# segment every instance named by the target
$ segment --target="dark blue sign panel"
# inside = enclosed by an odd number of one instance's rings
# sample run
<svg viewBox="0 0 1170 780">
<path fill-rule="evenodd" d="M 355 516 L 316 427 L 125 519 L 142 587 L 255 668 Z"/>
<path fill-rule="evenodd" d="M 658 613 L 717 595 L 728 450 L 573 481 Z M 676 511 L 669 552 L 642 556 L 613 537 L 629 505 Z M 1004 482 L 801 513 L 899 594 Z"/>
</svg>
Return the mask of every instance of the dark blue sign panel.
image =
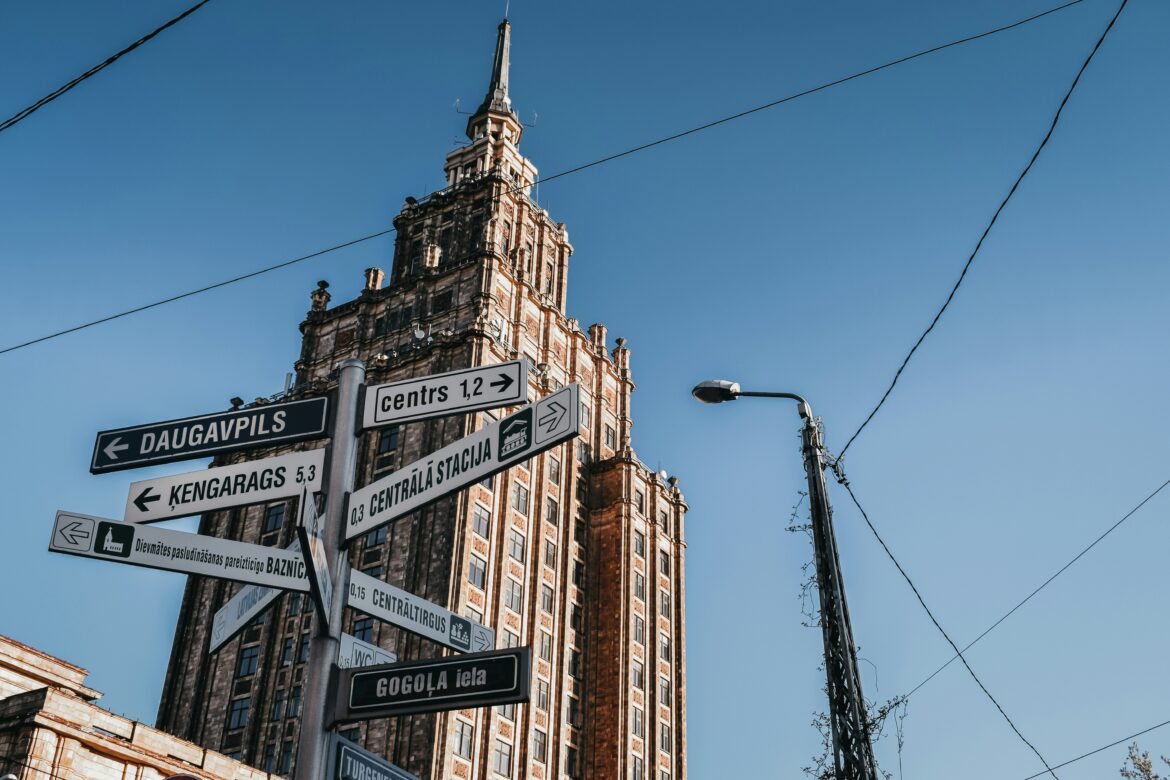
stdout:
<svg viewBox="0 0 1170 780">
<path fill-rule="evenodd" d="M 360 747 L 352 741 L 335 734 L 333 740 L 332 758 L 328 780 L 420 780 L 417 776 L 406 771 L 390 763 L 384 759 Z"/>
<path fill-rule="evenodd" d="M 95 474 L 208 456 L 225 452 L 324 437 L 326 433 L 327 399 L 322 397 L 269 405 L 100 432 L 97 436 L 90 471 Z"/>
<path fill-rule="evenodd" d="M 335 721 L 346 722 L 428 712 L 452 710 L 529 701 L 531 648 L 522 647 L 427 660 L 398 663 L 340 671 Z"/>
</svg>

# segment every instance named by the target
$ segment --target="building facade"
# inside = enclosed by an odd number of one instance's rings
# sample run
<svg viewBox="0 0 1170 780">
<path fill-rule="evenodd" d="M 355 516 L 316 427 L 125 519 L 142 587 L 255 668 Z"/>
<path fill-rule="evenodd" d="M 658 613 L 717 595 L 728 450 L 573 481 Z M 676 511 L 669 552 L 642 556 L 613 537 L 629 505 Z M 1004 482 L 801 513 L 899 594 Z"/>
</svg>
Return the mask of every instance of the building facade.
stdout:
<svg viewBox="0 0 1170 780">
<path fill-rule="evenodd" d="M 369 268 L 359 297 L 332 308 L 326 282 L 312 292 L 291 398 L 325 394 L 334 384 L 338 363 L 353 356 L 366 361 L 368 385 L 527 357 L 529 401 L 575 382 L 582 386 L 581 436 L 353 541 L 351 566 L 495 628 L 498 646 L 531 646 L 534 660 L 530 703 L 370 721 L 343 733 L 426 780 L 520 778 L 683 780 L 686 776 L 684 499 L 675 479 L 648 469 L 631 449 L 631 352 L 623 338 L 610 349 L 604 325 L 583 329 L 565 312 L 571 247 L 565 225 L 554 221 L 529 195 L 538 171 L 517 149 L 523 130 L 508 95 L 510 28 L 506 21 L 499 26 L 489 92 L 466 126 L 469 143 L 446 155 L 446 188 L 419 200 L 409 197 L 394 221 L 396 237 L 391 274 Z M 302 674 L 312 622 L 306 599 L 289 593 L 215 654 L 207 653 L 212 616 L 239 588 L 229 582 L 191 577 L 184 596 L 158 718 L 159 728 L 284 775 L 295 760 Z M 368 484 L 479 428 L 491 415 L 478 413 L 404 424 L 362 434 L 357 485 Z M 278 546 L 294 541 L 294 501 L 209 514 L 201 521 L 201 533 Z M 392 651 L 402 660 L 440 656 L 441 646 L 350 610 L 342 630 Z M 319 442 L 233 457 L 258 457 L 325 444 Z"/>
<path fill-rule="evenodd" d="M 85 686 L 86 670 L 0 634 L 0 776 L 13 775 L 19 780 L 158 780 L 180 776 L 202 780 L 276 780 L 275 776 L 132 720 L 112 714 L 93 703 L 102 693 Z"/>
</svg>

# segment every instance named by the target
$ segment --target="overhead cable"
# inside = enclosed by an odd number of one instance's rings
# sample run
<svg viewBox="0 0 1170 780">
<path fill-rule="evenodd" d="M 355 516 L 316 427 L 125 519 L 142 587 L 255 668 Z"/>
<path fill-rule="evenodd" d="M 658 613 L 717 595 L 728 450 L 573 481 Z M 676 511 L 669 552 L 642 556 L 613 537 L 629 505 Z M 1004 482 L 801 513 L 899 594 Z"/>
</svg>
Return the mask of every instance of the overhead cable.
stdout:
<svg viewBox="0 0 1170 780">
<path fill-rule="evenodd" d="M 1085 0 L 1072 0 L 1056 7 L 1003 26 L 914 53 L 747 110 L 638 146 L 539 179 L 532 184 L 537 185 L 570 175 L 675 140 L 727 123 L 886 69 L 946 49 L 1001 33 L 1077 5 Z M 392 228 L 299 258 L 269 266 L 250 273 L 152 303 L 59 331 L 22 343 L 0 349 L 0 355 L 151 308 L 212 290 L 285 267 L 309 258 L 315 257 L 392 232 Z"/>
<path fill-rule="evenodd" d="M 162 32 L 186 18 L 207 4 L 210 0 L 202 0 L 177 16 L 108 58 L 101 63 L 91 68 L 0 123 L 0 132 L 4 131 L 26 118 L 33 113 L 112 64 L 122 57 L 149 41 Z"/>
</svg>

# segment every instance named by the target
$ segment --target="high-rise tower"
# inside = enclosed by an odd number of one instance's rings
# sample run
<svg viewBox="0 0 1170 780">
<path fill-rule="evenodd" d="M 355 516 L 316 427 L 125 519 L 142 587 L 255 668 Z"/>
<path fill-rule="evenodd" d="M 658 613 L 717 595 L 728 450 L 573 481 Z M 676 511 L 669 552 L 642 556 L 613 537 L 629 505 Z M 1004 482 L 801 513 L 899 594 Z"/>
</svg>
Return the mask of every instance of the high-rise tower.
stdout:
<svg viewBox="0 0 1170 780">
<path fill-rule="evenodd" d="M 528 379 L 530 400 L 577 381 L 582 387 L 582 436 L 354 541 L 350 565 L 495 628 L 498 645 L 533 647 L 532 699 L 525 704 L 369 721 L 346 732 L 366 747 L 428 780 L 518 778 L 682 780 L 686 777 L 684 567 L 684 499 L 674 479 L 648 469 L 630 447 L 632 379 L 629 348 L 620 337 L 611 352 L 602 324 L 583 330 L 565 313 L 571 247 L 565 225 L 555 222 L 529 195 L 537 170 L 517 149 L 523 130 L 508 95 L 510 24 L 500 23 L 487 97 L 466 123 L 469 142 L 446 156 L 446 188 L 419 201 L 409 197 L 394 222 L 397 233 L 389 284 L 379 269 L 367 269 L 365 288 L 356 299 L 332 308 L 325 282 L 312 292 L 291 398 L 324 394 L 333 385 L 335 366 L 350 356 L 367 361 L 369 384 L 381 383 L 527 356 L 533 369 Z M 295 753 L 303 669 L 312 617 L 305 598 L 289 593 L 215 654 L 207 653 L 212 616 L 239 588 L 225 581 L 191 577 L 184 595 L 158 717 L 158 727 L 263 768 L 287 774 Z M 405 424 L 363 434 L 357 484 L 366 484 L 480 427 L 487 415 L 479 413 Z M 201 521 L 201 533 L 284 547 L 294 539 L 295 501 L 211 513 Z M 350 610 L 342 630 L 395 652 L 402 661 L 448 652 L 427 640 Z M 224 458 L 220 462 L 321 446 L 318 442 Z"/>
</svg>

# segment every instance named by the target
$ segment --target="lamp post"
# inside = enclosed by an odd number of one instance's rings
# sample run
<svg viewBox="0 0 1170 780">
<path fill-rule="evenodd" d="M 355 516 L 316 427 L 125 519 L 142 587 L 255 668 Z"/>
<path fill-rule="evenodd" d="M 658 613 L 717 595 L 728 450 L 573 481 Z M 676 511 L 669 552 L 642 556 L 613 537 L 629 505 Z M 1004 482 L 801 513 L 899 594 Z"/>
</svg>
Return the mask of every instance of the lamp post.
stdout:
<svg viewBox="0 0 1170 780">
<path fill-rule="evenodd" d="M 691 392 L 699 402 L 712 404 L 735 400 L 740 397 L 786 398 L 796 401 L 804 425 L 802 431 L 802 448 L 808 486 L 815 564 L 820 604 L 820 619 L 823 638 L 835 776 L 839 780 L 877 780 L 876 766 L 871 743 L 847 604 L 825 482 L 822 433 L 809 404 L 803 397 L 791 393 L 742 391 L 738 383 L 724 380 L 708 380 L 695 386 Z"/>
</svg>

